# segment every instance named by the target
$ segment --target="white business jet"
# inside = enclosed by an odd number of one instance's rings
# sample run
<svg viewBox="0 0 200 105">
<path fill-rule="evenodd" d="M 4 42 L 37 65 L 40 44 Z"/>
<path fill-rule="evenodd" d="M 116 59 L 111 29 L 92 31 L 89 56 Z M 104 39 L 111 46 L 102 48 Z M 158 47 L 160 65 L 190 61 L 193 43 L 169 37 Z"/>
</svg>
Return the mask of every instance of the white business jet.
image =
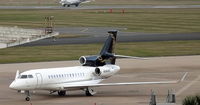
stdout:
<svg viewBox="0 0 200 105">
<path fill-rule="evenodd" d="M 178 83 L 179 81 L 165 81 L 143 82 L 139 82 L 117 83 L 99 83 L 106 79 L 112 76 L 120 70 L 119 66 L 115 65 L 116 58 L 132 58 L 141 59 L 143 58 L 119 55 L 115 55 L 114 52 L 114 46 L 116 41 L 117 31 L 108 31 L 109 35 L 99 55 L 89 56 L 81 56 L 79 60 L 82 65 L 82 66 L 56 68 L 54 68 L 29 70 L 22 73 L 16 72 L 15 80 L 11 83 L 9 87 L 16 90 L 25 92 L 26 96 L 25 100 L 28 101 L 30 100 L 30 91 L 37 90 L 46 90 L 51 92 L 49 93 L 52 93 L 57 92 L 59 96 L 65 96 L 67 91 L 77 90 L 81 90 L 85 91 L 86 96 L 91 96 L 95 94 L 95 92 L 91 89 L 92 87 L 107 86 L 128 85 L 132 85 L 153 84 L 161 84 L 174 83 Z"/>
<path fill-rule="evenodd" d="M 60 0 L 60 5 L 61 3 L 64 8 L 66 6 L 69 7 L 72 5 L 76 5 L 74 6 L 78 7 L 80 3 L 87 3 L 92 1 L 90 0 Z"/>
</svg>

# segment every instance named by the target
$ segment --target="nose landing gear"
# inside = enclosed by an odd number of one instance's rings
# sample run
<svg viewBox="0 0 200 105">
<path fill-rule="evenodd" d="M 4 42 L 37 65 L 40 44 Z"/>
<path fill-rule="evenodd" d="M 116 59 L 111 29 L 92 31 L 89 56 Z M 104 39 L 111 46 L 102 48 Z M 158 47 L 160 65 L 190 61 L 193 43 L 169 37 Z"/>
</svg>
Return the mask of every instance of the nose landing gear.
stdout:
<svg viewBox="0 0 200 105">
<path fill-rule="evenodd" d="M 25 99 L 26 101 L 30 101 L 30 97 L 26 97 Z"/>
<path fill-rule="evenodd" d="M 30 101 L 30 91 L 28 90 L 25 91 L 26 96 L 25 100 L 28 101 Z"/>
</svg>

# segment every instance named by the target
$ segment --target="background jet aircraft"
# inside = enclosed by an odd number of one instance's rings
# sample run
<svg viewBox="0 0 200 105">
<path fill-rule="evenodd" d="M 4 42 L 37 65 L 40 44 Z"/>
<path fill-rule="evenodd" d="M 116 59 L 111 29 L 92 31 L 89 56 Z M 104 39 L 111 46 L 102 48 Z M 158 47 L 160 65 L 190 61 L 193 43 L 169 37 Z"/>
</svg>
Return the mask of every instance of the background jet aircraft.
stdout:
<svg viewBox="0 0 200 105">
<path fill-rule="evenodd" d="M 65 6 L 70 7 L 72 5 L 76 5 L 74 6 L 78 7 L 80 3 L 84 3 L 91 2 L 91 0 L 60 0 L 60 5 L 61 3 L 64 8 Z"/>
<path fill-rule="evenodd" d="M 116 65 L 115 66 L 116 58 L 132 58 L 141 59 L 138 57 L 134 57 L 118 55 L 115 55 L 114 51 L 116 40 L 117 35 L 117 31 L 108 31 L 109 35 L 102 49 L 98 55 L 90 56 L 81 56 L 79 60 L 82 65 L 83 66 L 68 67 L 56 68 L 38 69 L 26 71 L 22 73 L 17 72 L 15 78 L 15 80 L 11 83 L 9 87 L 12 89 L 25 91 L 26 96 L 25 100 L 28 101 L 30 100 L 30 90 L 47 90 L 51 93 L 57 92 L 59 96 L 64 96 L 66 95 L 66 91 L 77 90 L 81 90 L 85 91 L 86 96 L 91 96 L 95 94 L 95 92 L 90 88 L 94 87 L 105 86 L 130 85 L 134 85 L 151 84 L 175 83 L 177 83 L 180 81 L 165 81 L 143 82 L 139 82 L 117 83 L 99 83 L 117 73 L 120 69 L 120 67 Z"/>
</svg>

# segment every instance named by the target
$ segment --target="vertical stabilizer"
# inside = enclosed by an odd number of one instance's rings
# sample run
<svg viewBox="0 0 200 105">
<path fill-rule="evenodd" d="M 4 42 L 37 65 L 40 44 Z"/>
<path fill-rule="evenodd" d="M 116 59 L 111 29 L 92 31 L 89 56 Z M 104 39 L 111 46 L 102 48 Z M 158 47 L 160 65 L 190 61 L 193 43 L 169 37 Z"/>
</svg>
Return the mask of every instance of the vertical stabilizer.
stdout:
<svg viewBox="0 0 200 105">
<path fill-rule="evenodd" d="M 104 58 L 105 56 L 105 58 L 113 56 L 114 52 L 115 44 L 116 43 L 117 31 L 109 31 L 108 30 L 109 36 L 105 42 L 103 48 L 101 50 L 100 55 Z"/>
<path fill-rule="evenodd" d="M 116 58 L 114 56 L 114 51 L 116 42 L 117 32 L 116 30 L 112 31 L 108 31 L 109 35 L 107 39 L 104 44 L 103 48 L 101 50 L 100 55 L 102 60 L 107 59 L 110 61 L 106 63 L 116 64 L 115 63 Z"/>
</svg>

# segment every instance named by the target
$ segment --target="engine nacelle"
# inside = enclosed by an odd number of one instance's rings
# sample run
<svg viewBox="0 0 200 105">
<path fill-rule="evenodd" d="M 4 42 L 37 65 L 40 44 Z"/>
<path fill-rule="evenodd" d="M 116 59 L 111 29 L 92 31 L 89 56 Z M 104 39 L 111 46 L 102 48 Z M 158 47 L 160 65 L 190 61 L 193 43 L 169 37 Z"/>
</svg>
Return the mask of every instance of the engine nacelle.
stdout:
<svg viewBox="0 0 200 105">
<path fill-rule="evenodd" d="M 103 73 L 102 72 L 99 68 L 95 68 L 95 73 L 94 71 L 95 75 L 99 76 Z"/>
<path fill-rule="evenodd" d="M 97 76 L 99 76 L 103 78 L 107 78 L 113 75 L 114 71 L 114 70 L 107 67 L 96 67 L 94 71 L 94 74 Z"/>
<path fill-rule="evenodd" d="M 79 62 L 84 66 L 100 66 L 105 65 L 105 62 L 102 61 L 101 57 L 97 56 L 82 56 L 79 58 Z"/>
</svg>

